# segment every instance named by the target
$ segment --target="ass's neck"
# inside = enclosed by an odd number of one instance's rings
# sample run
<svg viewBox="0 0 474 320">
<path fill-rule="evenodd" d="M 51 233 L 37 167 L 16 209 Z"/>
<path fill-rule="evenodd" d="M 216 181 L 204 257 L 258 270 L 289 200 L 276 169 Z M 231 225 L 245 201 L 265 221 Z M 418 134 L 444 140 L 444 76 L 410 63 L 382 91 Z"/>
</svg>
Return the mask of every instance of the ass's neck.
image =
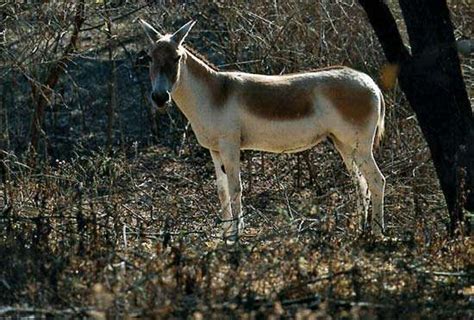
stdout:
<svg viewBox="0 0 474 320">
<path fill-rule="evenodd" d="M 185 115 L 191 123 L 199 121 L 199 115 L 204 113 L 202 109 L 210 107 L 210 98 L 213 83 L 217 82 L 218 72 L 212 68 L 187 49 L 184 49 L 184 56 L 183 56 L 180 68 L 180 74 L 174 89 L 171 94 L 173 99 L 179 108 Z"/>
</svg>

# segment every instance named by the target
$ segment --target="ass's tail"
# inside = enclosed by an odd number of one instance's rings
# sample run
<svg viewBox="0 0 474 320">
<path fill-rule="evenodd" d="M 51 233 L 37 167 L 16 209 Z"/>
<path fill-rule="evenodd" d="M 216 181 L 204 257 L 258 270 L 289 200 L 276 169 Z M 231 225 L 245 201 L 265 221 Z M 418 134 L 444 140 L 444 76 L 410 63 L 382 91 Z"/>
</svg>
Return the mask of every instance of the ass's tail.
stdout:
<svg viewBox="0 0 474 320">
<path fill-rule="evenodd" d="M 374 147 L 377 148 L 379 146 L 384 133 L 385 117 L 385 104 L 382 92 L 379 92 L 380 98 L 380 109 L 379 116 L 377 124 L 376 132 L 374 142 Z"/>
</svg>

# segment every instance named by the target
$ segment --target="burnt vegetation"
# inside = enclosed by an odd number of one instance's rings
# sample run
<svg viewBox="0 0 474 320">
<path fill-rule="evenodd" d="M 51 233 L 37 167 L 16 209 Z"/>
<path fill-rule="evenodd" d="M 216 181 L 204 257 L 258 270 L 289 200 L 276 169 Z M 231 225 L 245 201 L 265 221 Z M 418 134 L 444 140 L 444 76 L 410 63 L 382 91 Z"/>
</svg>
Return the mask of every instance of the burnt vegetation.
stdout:
<svg viewBox="0 0 474 320">
<path fill-rule="evenodd" d="M 382 50 L 361 6 L 356 1 L 283 1 L 224 4 L 167 4 L 163 1 L 76 1 L 33 1 L 28 4 L 0 3 L 0 180 L 0 317 L 25 316 L 71 318 L 230 318 L 293 317 L 300 319 L 452 318 L 467 319 L 473 316 L 473 240 L 462 232 L 449 237 L 449 214 L 427 146 L 414 113 L 397 85 L 384 91 L 386 110 L 386 134 L 375 157 L 387 179 L 385 206 L 387 238 L 373 239 L 359 234 L 355 212 L 357 193 L 334 147 L 326 142 L 308 152 L 292 155 L 244 152 L 242 162 L 246 231 L 237 245 L 228 246 L 217 236 L 221 223 L 212 162 L 207 151 L 198 145 L 186 120 L 175 107 L 156 114 L 148 101 L 149 83 L 144 53 L 149 43 L 136 20 L 138 16 L 162 28 L 161 32 L 174 30 L 193 18 L 198 22 L 186 41 L 220 69 L 270 74 L 284 74 L 342 64 L 367 73 L 381 83 L 397 68 L 386 68 Z M 470 1 L 448 1 L 456 39 L 472 38 L 473 13 Z M 473 55 L 460 56 L 465 83 L 472 102 Z M 402 17 L 396 1 L 387 1 L 398 23 Z M 407 35 L 400 22 L 401 37 L 406 41 Z M 465 214 L 468 224 L 473 215 Z"/>
</svg>

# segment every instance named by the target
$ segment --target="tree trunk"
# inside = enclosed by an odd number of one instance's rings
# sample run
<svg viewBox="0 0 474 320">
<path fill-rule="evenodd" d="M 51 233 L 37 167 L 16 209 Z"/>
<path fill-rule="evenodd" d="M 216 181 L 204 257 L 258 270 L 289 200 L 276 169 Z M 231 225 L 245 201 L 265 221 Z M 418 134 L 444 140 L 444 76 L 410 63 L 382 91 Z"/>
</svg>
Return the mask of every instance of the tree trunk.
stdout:
<svg viewBox="0 0 474 320">
<path fill-rule="evenodd" d="M 109 9 L 110 11 L 107 1 L 104 1 L 104 7 L 107 12 L 106 23 L 106 30 L 108 46 L 109 72 L 108 86 L 109 100 L 107 106 L 107 130 L 106 134 L 107 138 L 107 148 L 110 153 L 112 149 L 114 137 L 114 131 L 115 115 L 117 104 L 117 96 L 116 92 L 117 76 L 115 59 L 113 49 L 112 19 L 111 20 Z"/>
<path fill-rule="evenodd" d="M 47 78 L 44 84 L 40 84 L 30 81 L 35 104 L 35 108 L 31 125 L 31 129 L 30 152 L 31 150 L 30 164 L 34 166 L 39 144 L 39 140 L 44 120 L 44 111 L 51 98 L 53 90 L 59 80 L 70 57 L 70 54 L 75 51 L 78 43 L 80 29 L 85 19 L 84 16 L 84 0 L 77 0 L 76 11 L 74 19 L 74 28 L 69 42 L 63 53 L 62 57 L 51 67 Z"/>
<path fill-rule="evenodd" d="M 474 125 L 472 112 L 461 71 L 459 58 L 456 49 L 454 34 L 448 8 L 445 0 L 400 0 L 400 5 L 407 28 L 411 50 L 411 55 L 404 45 L 392 14 L 383 0 L 358 0 L 366 12 L 389 62 L 399 66 L 399 83 L 416 115 L 424 136 L 428 144 L 450 215 L 449 232 L 453 234 L 463 220 L 463 206 L 470 211 L 474 209 L 473 179 L 474 165 Z"/>
</svg>

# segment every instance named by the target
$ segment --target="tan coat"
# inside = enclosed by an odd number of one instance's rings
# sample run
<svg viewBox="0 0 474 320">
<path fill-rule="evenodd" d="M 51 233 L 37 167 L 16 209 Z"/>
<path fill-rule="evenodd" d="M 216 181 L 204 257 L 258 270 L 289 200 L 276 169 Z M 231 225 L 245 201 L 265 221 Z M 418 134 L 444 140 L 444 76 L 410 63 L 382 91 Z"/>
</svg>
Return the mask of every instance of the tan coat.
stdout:
<svg viewBox="0 0 474 320">
<path fill-rule="evenodd" d="M 222 207 L 224 234 L 227 238 L 235 239 L 244 227 L 241 205 L 240 150 L 248 149 L 282 153 L 298 152 L 310 148 L 326 138 L 331 139 L 358 185 L 361 195 L 359 205 L 362 229 L 373 227 L 376 234 L 384 231 L 383 203 L 385 180 L 373 158 L 373 147 L 381 138 L 384 126 L 384 103 L 381 91 L 368 75 L 346 67 L 333 67 L 311 72 L 274 76 L 234 72 L 221 72 L 213 68 L 181 44 L 194 23 L 188 23 L 172 35 L 161 35 L 143 21 L 143 26 L 153 43 L 151 54 L 153 62 L 150 69 L 153 92 L 157 102 L 166 101 L 166 95 L 170 94 L 176 104 L 188 119 L 200 144 L 209 149 L 215 166 L 218 192 Z M 376 224 L 367 221 L 368 209 L 370 197 Z"/>
</svg>

